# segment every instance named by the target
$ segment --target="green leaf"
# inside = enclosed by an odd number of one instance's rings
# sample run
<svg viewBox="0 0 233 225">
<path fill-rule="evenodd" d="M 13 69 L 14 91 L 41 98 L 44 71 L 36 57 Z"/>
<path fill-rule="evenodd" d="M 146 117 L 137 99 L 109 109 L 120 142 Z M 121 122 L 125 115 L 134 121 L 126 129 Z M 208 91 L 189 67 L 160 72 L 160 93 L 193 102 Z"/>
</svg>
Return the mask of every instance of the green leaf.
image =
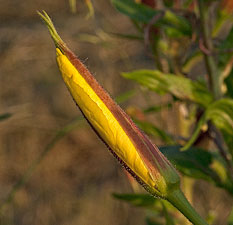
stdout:
<svg viewBox="0 0 233 225">
<path fill-rule="evenodd" d="M 195 102 L 205 107 L 206 107 L 213 101 L 213 97 L 204 85 L 198 82 L 193 81 L 187 78 L 182 77 L 171 74 L 164 74 L 157 70 L 138 70 L 132 72 L 126 73 L 122 73 L 122 76 L 128 79 L 134 80 L 140 84 L 147 87 L 151 90 L 156 92 L 160 94 L 169 93 L 182 100 L 186 100 Z"/>
<path fill-rule="evenodd" d="M 164 225 L 160 223 L 153 220 L 151 219 L 153 218 L 146 218 L 146 225 Z"/>
<path fill-rule="evenodd" d="M 146 194 L 121 194 L 113 193 L 113 197 L 120 200 L 127 202 L 135 206 L 140 207 L 150 207 L 148 208 L 154 207 L 157 200 L 157 199 L 150 195 Z"/>
<path fill-rule="evenodd" d="M 215 172 L 215 171 L 211 169 L 211 165 L 213 161 L 214 157 L 211 153 L 206 151 L 199 148 L 190 148 L 186 151 L 182 151 L 180 150 L 180 146 L 167 146 L 163 147 L 160 147 L 161 152 L 173 163 L 180 172 L 187 176 L 199 179 L 203 179 L 209 181 L 217 181 L 219 180 L 218 176 Z"/>
<path fill-rule="evenodd" d="M 182 71 L 185 73 L 189 73 L 191 69 L 195 66 L 201 61 L 203 60 L 203 56 L 202 52 L 198 49 L 196 49 L 189 53 L 189 51 L 187 57 L 187 58 L 184 63 L 183 66 Z"/>
<path fill-rule="evenodd" d="M 227 135 L 227 134 L 231 136 L 232 139 L 233 131 L 233 100 L 229 98 L 224 98 L 226 99 L 221 99 L 214 102 L 208 106 L 208 107 L 202 116 L 199 120 L 195 129 L 191 137 L 184 147 L 181 149 L 185 150 L 187 149 L 194 143 L 198 136 L 200 132 L 202 127 L 207 121 L 211 120 L 215 126 L 221 130 Z"/>
<path fill-rule="evenodd" d="M 232 57 L 232 53 L 231 51 L 227 51 L 233 48 L 233 27 L 232 27 L 227 36 L 225 40 L 221 41 L 220 45 L 218 46 L 219 52 L 218 56 L 219 64 L 220 67 L 224 67 L 227 64 L 228 60 Z"/>
<path fill-rule="evenodd" d="M 231 211 L 231 212 L 228 218 L 228 225 L 233 225 L 233 207 Z"/>
<path fill-rule="evenodd" d="M 0 117 L 0 121 L 2 121 L 11 117 L 13 115 L 10 113 L 3 113 L 5 114 L 1 114 Z"/>
<path fill-rule="evenodd" d="M 207 109 L 205 113 L 206 120 L 211 120 L 219 129 L 223 130 L 228 133 L 228 134 L 233 135 L 233 99 L 227 98 L 223 99 L 221 99 L 211 104 Z"/>
<path fill-rule="evenodd" d="M 233 27 L 232 27 L 227 36 L 225 40 L 221 41 L 220 45 L 219 46 L 220 49 L 228 49 L 233 48 L 233 41 L 232 43 L 233 37 Z"/>
<path fill-rule="evenodd" d="M 111 32 L 110 34 L 109 32 L 109 34 L 119 38 L 122 38 L 132 40 L 142 41 L 143 40 L 143 36 L 136 35 L 132 34 L 124 34 Z"/>
<path fill-rule="evenodd" d="M 161 12 L 153 9 L 142 4 L 138 4 L 131 0 L 112 0 L 112 3 L 116 8 L 121 13 L 126 15 L 132 19 L 140 22 L 147 23 L 156 15 Z"/>
<path fill-rule="evenodd" d="M 71 12 L 75 14 L 77 11 L 77 6 L 76 2 L 77 4 L 76 0 L 69 0 L 70 10 Z"/>
<path fill-rule="evenodd" d="M 169 213 L 165 204 L 161 201 L 161 203 L 163 207 L 163 213 L 166 220 L 166 225 L 175 225 L 173 218 L 172 218 L 170 214 L 169 216 Z"/>
<path fill-rule="evenodd" d="M 135 95 L 135 90 L 131 90 L 127 91 L 121 94 L 115 98 L 115 101 L 119 104 L 124 102 L 128 100 Z"/>
<path fill-rule="evenodd" d="M 157 25 L 165 29 L 165 31 L 171 34 L 172 35 L 176 35 L 180 36 L 180 34 L 187 35 L 191 35 L 192 31 L 191 26 L 187 19 L 184 17 L 177 15 L 169 10 L 164 11 L 158 10 L 153 9 L 145 5 L 136 3 L 134 1 L 130 0 L 112 0 L 112 4 L 115 6 L 117 10 L 123 14 L 127 15 L 130 18 L 136 21 L 148 24 L 155 16 L 160 14 L 161 18 L 156 21 Z"/>
<path fill-rule="evenodd" d="M 165 0 L 163 1 L 165 6 L 168 7 L 172 7 L 174 3 L 174 1 L 172 0 Z"/>
<path fill-rule="evenodd" d="M 223 137 L 225 142 L 228 147 L 230 153 L 231 153 L 233 159 L 233 139 L 231 134 L 230 136 L 227 132 L 223 131 L 222 130 Z"/>
<path fill-rule="evenodd" d="M 226 95 L 229 97 L 233 98 L 233 69 L 231 72 L 225 80 L 226 81 L 224 81 L 227 87 L 227 91 Z"/>
<path fill-rule="evenodd" d="M 198 122 L 192 135 L 186 144 L 180 149 L 183 151 L 189 149 L 196 140 L 198 138 L 199 134 L 201 131 L 202 126 L 206 123 L 206 119 L 204 115 L 202 115 Z"/>
<path fill-rule="evenodd" d="M 166 10 L 165 14 L 163 20 L 162 18 L 163 26 L 166 25 L 167 25 L 167 29 L 165 29 L 165 31 L 169 36 L 174 37 L 178 37 L 182 35 L 184 35 L 191 36 L 192 32 L 191 26 L 190 24 L 184 17 L 177 15 L 171 11 L 170 10 Z"/>
<path fill-rule="evenodd" d="M 165 103 L 160 105 L 151 106 L 145 109 L 144 108 L 144 113 L 154 113 L 159 112 L 165 108 L 166 109 L 170 109 L 172 107 L 172 103 L 168 102 L 169 103 Z"/>
<path fill-rule="evenodd" d="M 148 122 L 142 121 L 141 121 L 134 119 L 134 121 L 138 126 L 141 129 L 146 133 L 155 137 L 159 137 L 162 140 L 167 144 L 175 144 L 175 142 L 173 140 L 171 136 L 164 131 L 158 128 L 152 124 Z"/>
</svg>

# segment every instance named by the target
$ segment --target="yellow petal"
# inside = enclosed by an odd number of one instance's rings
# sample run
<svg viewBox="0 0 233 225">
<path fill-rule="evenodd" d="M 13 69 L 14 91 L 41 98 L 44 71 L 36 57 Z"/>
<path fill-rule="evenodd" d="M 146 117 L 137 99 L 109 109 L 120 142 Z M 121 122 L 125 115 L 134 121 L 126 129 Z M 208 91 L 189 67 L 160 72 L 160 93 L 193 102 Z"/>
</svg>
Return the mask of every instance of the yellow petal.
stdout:
<svg viewBox="0 0 233 225">
<path fill-rule="evenodd" d="M 120 159 L 124 161 L 131 170 L 146 184 L 151 187 L 155 187 L 155 183 L 152 179 L 148 171 L 140 157 L 135 147 L 119 123 L 110 111 L 82 76 L 63 53 L 57 48 L 56 50 L 57 54 L 57 60 L 59 68 L 62 74 L 64 80 L 75 101 L 78 105 L 85 116 L 97 132 L 101 137 L 115 153 Z"/>
</svg>

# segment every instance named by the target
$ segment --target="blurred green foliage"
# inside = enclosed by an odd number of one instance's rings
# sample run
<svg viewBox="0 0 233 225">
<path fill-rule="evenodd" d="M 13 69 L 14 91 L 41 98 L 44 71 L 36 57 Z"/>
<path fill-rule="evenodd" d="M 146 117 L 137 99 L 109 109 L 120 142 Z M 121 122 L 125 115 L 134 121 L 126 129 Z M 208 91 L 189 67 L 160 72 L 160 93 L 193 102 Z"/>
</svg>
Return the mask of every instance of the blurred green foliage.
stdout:
<svg viewBox="0 0 233 225">
<path fill-rule="evenodd" d="M 190 138 L 179 139 L 174 138 L 181 133 L 172 134 L 157 127 L 149 121 L 134 119 L 138 126 L 148 134 L 162 140 L 165 146 L 159 148 L 185 177 L 204 180 L 224 189 L 231 195 L 233 195 L 233 96 L 233 26 L 232 4 L 228 1 L 191 1 L 155 1 L 111 0 L 113 4 L 119 12 L 127 16 L 132 22 L 133 26 L 136 26 L 137 34 L 124 34 L 126 38 L 131 35 L 144 37 L 144 42 L 155 61 L 155 70 L 144 69 L 121 73 L 124 78 L 129 79 L 158 94 L 169 94 L 174 101 L 168 103 L 173 106 L 179 104 L 177 108 L 185 106 L 188 115 L 180 114 L 181 118 L 190 118 L 185 132 Z M 116 198 L 129 202 L 134 205 L 147 208 L 156 203 L 150 197 L 138 194 L 128 195 L 115 195 Z M 158 104 L 143 111 L 149 113 L 154 114 L 163 110 Z M 165 219 L 165 224 L 174 224 L 164 214 L 164 207 L 157 209 L 162 213 Z M 162 224 L 158 221 L 147 219 L 147 224 Z M 192 192 L 193 184 L 186 189 Z M 230 14 L 222 17 L 222 12 Z M 196 68 L 200 68 L 198 73 L 194 72 Z M 228 225 L 232 223 L 230 215 Z M 226 35 L 221 34 L 221 30 L 225 31 Z M 182 119 L 179 126 L 183 126 Z M 169 213 L 174 212 L 169 208 Z M 215 15 L 209 14 L 214 11 Z M 216 18 L 214 23 L 212 17 Z M 192 132 L 187 134 L 187 130 Z M 217 93 L 219 89 L 221 93 Z"/>
</svg>

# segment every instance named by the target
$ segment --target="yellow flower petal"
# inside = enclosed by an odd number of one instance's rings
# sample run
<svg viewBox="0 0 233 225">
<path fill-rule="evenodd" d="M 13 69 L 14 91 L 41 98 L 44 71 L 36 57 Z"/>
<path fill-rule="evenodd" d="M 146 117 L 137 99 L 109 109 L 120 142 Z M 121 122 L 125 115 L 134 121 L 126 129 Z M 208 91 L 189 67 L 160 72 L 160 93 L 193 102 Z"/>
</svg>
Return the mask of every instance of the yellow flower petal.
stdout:
<svg viewBox="0 0 233 225">
<path fill-rule="evenodd" d="M 119 123 L 110 111 L 103 102 L 97 95 L 94 91 L 77 70 L 70 62 L 66 56 L 57 48 L 57 60 L 59 68 L 62 74 L 64 80 L 75 101 L 77 102 L 81 110 L 85 116 L 92 125 L 97 132 L 122 161 L 128 164 L 127 165 L 143 182 L 152 187 L 154 187 L 155 183 L 150 175 L 133 144 Z"/>
<path fill-rule="evenodd" d="M 118 160 L 137 180 L 146 190 L 155 195 L 166 198 L 168 196 L 169 190 L 179 187 L 179 177 L 176 171 L 172 165 L 153 143 L 140 130 L 133 122 L 129 116 L 118 106 L 108 94 L 99 84 L 88 70 L 66 45 L 59 36 L 51 20 L 47 14 L 44 12 L 39 14 L 48 27 L 51 35 L 57 48 L 56 47 L 58 65 L 63 77 L 64 81 L 76 103 L 91 126 L 108 147 L 112 153 Z"/>
</svg>

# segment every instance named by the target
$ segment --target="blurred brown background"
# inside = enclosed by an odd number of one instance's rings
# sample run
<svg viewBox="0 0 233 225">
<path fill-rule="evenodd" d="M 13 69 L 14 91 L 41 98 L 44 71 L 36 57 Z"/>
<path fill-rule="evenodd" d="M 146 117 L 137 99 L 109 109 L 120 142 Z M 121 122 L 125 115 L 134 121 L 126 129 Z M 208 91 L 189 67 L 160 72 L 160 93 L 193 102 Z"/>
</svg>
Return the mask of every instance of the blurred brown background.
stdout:
<svg viewBox="0 0 233 225">
<path fill-rule="evenodd" d="M 57 131 L 75 119 L 80 113 L 73 102 L 60 76 L 55 59 L 55 50 L 47 29 L 35 11 L 44 10 L 51 16 L 60 35 L 70 47 L 85 63 L 94 74 L 99 82 L 115 97 L 122 93 L 138 86 L 121 78 L 120 72 L 143 68 L 153 68 L 153 61 L 148 57 L 142 44 L 123 39 L 118 39 L 111 36 L 109 32 L 134 33 L 130 20 L 115 10 L 107 0 L 94 1 L 95 17 L 91 19 L 85 19 L 89 11 L 83 1 L 77 0 L 77 13 L 72 15 L 68 1 L 60 0 L 42 0 L 26 1 L 14 0 L 6 1 L 0 0 L 0 114 L 7 113 L 13 115 L 8 119 L 0 122 L 0 203 L 5 200 L 12 187 L 24 173 L 33 160 L 35 160 L 51 141 Z M 17 224 L 21 225 L 54 224 L 71 225 L 75 224 L 84 225 L 135 225 L 144 224 L 145 212 L 118 201 L 111 196 L 112 192 L 124 193 L 133 191 L 121 168 L 92 130 L 85 123 L 67 135 L 56 144 L 34 172 L 30 180 L 17 192 L 12 202 L 5 207 L 3 213 L 0 217 L 0 224 L 5 225 Z M 137 96 L 122 104 L 123 108 L 133 105 L 139 107 L 145 105 L 147 101 L 158 102 L 164 101 L 154 95 L 148 97 L 138 93 Z M 171 132 L 177 130 L 172 117 L 168 117 L 165 109 L 162 115 L 158 115 L 157 124 Z M 217 207 L 223 207 L 223 199 L 214 201 L 213 208 L 218 201 Z M 210 194 L 220 190 L 213 189 Z"/>
<path fill-rule="evenodd" d="M 144 64 L 150 64 L 142 53 L 143 49 L 141 45 L 120 39 L 114 39 L 105 32 L 120 31 L 124 32 L 132 30 L 132 26 L 126 17 L 119 14 L 110 4 L 108 0 L 99 0 L 94 2 L 95 14 L 94 19 L 85 19 L 89 11 L 83 1 L 77 1 L 77 14 L 72 14 L 70 10 L 69 1 L 59 0 L 55 1 L 46 0 L 23 1 L 19 0 L 1 1 L 0 6 L 0 114 L 7 113 L 13 114 L 10 118 L 0 123 L 0 201 L 3 202 L 12 187 L 24 173 L 32 161 L 37 158 L 54 136 L 57 130 L 64 126 L 80 115 L 61 78 L 55 60 L 55 50 L 47 29 L 35 11 L 44 9 L 52 18 L 61 36 L 73 50 L 85 63 L 96 76 L 99 81 L 114 97 L 132 88 L 132 84 L 120 77 L 120 72 L 138 68 Z M 13 201 L 5 207 L 4 212 L 1 216 L 0 224 L 22 224 L 26 225 L 47 224 L 113 225 L 126 224 L 144 224 L 143 212 L 113 199 L 112 192 L 130 192 L 131 188 L 121 168 L 92 130 L 85 123 L 82 127 L 75 130 L 61 140 L 44 159 L 28 182 L 17 192 Z M 82 34 L 87 34 L 93 36 L 86 36 Z M 85 39 L 89 42 L 81 42 Z"/>
</svg>

